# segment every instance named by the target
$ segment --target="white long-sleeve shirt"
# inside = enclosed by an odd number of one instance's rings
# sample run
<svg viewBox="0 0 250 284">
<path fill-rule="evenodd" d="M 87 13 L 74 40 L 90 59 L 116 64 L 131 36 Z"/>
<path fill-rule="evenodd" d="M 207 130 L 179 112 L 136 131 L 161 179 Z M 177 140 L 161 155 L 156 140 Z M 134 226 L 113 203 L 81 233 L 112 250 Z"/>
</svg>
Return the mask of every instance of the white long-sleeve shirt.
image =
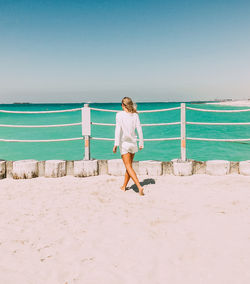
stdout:
<svg viewBox="0 0 250 284">
<path fill-rule="evenodd" d="M 136 113 L 132 113 L 124 111 L 121 111 L 117 113 L 116 118 L 115 139 L 115 146 L 119 146 L 123 142 L 127 142 L 136 143 L 137 137 L 135 133 L 135 129 L 136 129 L 139 136 L 139 147 L 144 147 L 143 136 L 142 130 L 140 122 L 139 115 Z"/>
</svg>

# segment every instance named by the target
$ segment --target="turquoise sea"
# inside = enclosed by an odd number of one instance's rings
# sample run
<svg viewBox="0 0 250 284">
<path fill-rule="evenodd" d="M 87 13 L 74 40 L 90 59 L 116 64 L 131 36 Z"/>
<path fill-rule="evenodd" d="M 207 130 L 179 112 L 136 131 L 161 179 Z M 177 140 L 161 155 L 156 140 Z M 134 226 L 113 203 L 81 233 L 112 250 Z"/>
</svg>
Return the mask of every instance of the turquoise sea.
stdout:
<svg viewBox="0 0 250 284">
<path fill-rule="evenodd" d="M 31 159 L 43 160 L 52 159 L 78 160 L 83 158 L 84 154 L 84 140 L 76 140 L 78 141 L 32 143 L 14 142 L 0 142 L 0 159 L 10 160 Z M 202 161 L 217 159 L 223 159 L 234 161 L 250 160 L 250 141 L 246 142 L 223 142 L 197 141 L 187 140 L 187 158 Z M 47 128 L 18 128 L 0 127 L 0 139 L 55 139 L 81 137 L 81 126 L 73 126 L 69 127 Z M 0 113 L 0 124 L 31 125 L 62 124 L 81 122 L 81 111 L 73 112 L 46 114 L 22 114 Z M 214 138 L 227 138 L 229 139 L 250 138 L 250 125 L 236 125 L 238 126 L 226 125 L 217 126 L 211 125 L 186 125 L 187 136 L 191 137 Z M 136 154 L 135 160 L 156 160 L 169 161 L 175 158 L 180 158 L 180 140 L 174 140 L 172 141 L 149 141 L 144 143 L 145 148 Z M 200 122 L 250 122 L 250 112 L 228 113 L 201 112 L 190 110 L 186 110 L 186 120 Z M 0 110 L 29 111 L 61 110 L 82 107 L 84 103 L 76 104 L 0 104 Z M 180 125 L 171 125 L 169 126 L 157 126 L 143 127 L 144 138 L 153 138 L 180 137 Z M 91 158 L 100 159 L 115 159 L 120 158 L 119 152 L 114 155 L 112 151 L 113 141 L 103 141 L 91 140 Z M 152 113 L 141 113 L 140 116 L 141 123 L 180 122 L 180 109 L 172 111 Z M 105 112 L 100 112 L 91 110 L 91 122 L 115 123 L 115 113 Z M 92 137 L 101 137 L 114 138 L 114 126 L 100 126 L 92 125 Z M 148 110 L 177 107 L 182 102 L 164 103 L 137 103 L 139 110 Z M 198 108 L 211 109 L 246 109 L 246 107 L 236 107 L 205 104 L 197 102 L 187 102 L 186 105 Z M 121 110 L 121 103 L 93 103 L 89 106 L 97 108 Z"/>
</svg>

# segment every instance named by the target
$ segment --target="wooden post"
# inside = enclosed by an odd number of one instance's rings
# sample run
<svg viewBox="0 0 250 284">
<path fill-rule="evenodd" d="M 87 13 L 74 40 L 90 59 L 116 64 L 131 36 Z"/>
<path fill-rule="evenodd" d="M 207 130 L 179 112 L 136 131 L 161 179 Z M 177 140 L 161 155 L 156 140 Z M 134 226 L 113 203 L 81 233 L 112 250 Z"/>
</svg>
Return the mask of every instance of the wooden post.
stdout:
<svg viewBox="0 0 250 284">
<path fill-rule="evenodd" d="M 85 140 L 85 149 L 84 160 L 90 160 L 90 144 L 91 126 L 91 121 L 89 104 L 84 104 L 84 106 L 82 109 L 82 136 L 84 136 Z"/>
<path fill-rule="evenodd" d="M 186 161 L 186 108 L 185 103 L 181 103 L 181 159 L 182 161 Z"/>
</svg>

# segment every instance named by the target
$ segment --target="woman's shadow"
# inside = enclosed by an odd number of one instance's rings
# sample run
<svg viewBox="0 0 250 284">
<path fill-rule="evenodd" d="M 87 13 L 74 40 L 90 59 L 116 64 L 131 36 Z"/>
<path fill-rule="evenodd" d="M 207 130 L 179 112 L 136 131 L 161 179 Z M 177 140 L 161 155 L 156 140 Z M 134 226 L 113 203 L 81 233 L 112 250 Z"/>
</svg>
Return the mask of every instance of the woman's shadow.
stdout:
<svg viewBox="0 0 250 284">
<path fill-rule="evenodd" d="M 147 178 L 149 179 L 145 179 L 141 182 L 140 183 L 140 184 L 143 188 L 144 185 L 152 184 L 155 184 L 155 180 L 151 178 Z M 129 189 L 127 190 L 132 189 L 136 192 L 138 193 L 139 191 L 136 185 L 134 184 L 128 188 Z"/>
</svg>

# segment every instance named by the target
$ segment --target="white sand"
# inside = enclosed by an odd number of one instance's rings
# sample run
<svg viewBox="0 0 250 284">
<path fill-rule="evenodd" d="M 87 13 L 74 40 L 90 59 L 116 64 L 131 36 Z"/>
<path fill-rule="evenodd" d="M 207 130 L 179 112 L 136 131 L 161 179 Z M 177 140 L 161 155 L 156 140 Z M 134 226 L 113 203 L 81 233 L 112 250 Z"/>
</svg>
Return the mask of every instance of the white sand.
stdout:
<svg viewBox="0 0 250 284">
<path fill-rule="evenodd" d="M 113 284 L 167 284 L 183 283 L 202 284 L 250 284 L 250 177 L 234 174 L 226 176 L 195 175 L 186 177 L 164 176 L 154 178 L 155 184 L 145 185 L 145 196 L 141 196 L 132 189 L 123 192 L 119 188 L 123 178 L 104 175 L 95 177 L 83 178 L 66 177 L 54 179 L 38 178 L 30 180 L 19 180 L 5 179 L 0 181 L 0 284 L 7 284 L 71 284 L 75 283 L 84 284 L 104 283 Z"/>
<path fill-rule="evenodd" d="M 236 100 L 220 102 L 206 103 L 207 104 L 216 104 L 230 106 L 248 107 L 250 107 L 250 99 L 248 100 Z"/>
</svg>

